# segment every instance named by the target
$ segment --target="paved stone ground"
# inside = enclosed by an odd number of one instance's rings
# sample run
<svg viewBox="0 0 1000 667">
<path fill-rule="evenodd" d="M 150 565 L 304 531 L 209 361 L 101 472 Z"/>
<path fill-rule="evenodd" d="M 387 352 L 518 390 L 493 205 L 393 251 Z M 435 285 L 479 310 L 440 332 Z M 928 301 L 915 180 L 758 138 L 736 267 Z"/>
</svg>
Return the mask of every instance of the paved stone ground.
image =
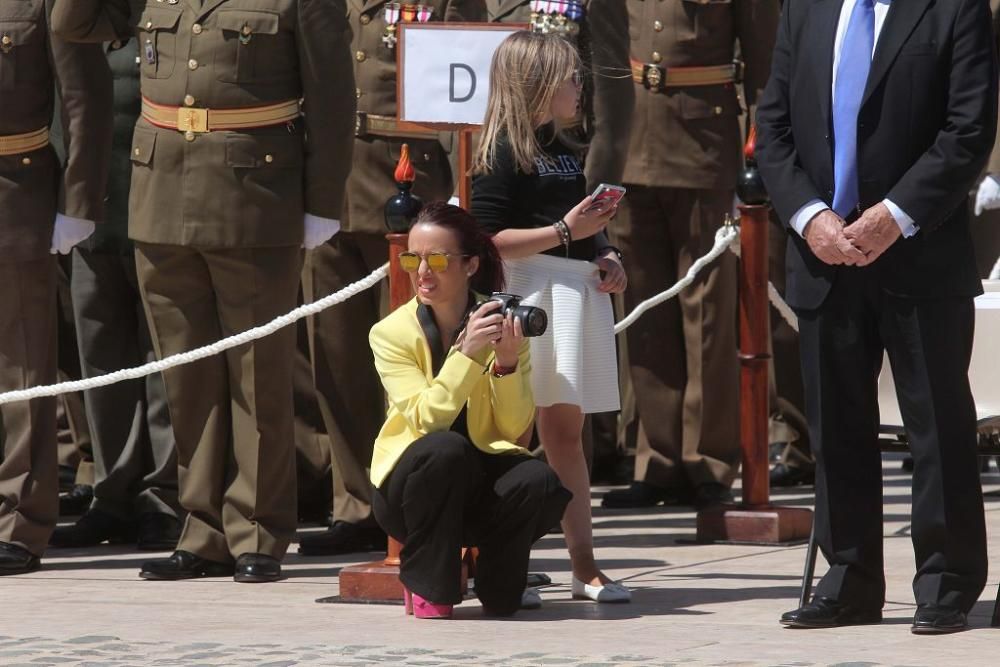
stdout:
<svg viewBox="0 0 1000 667">
<path fill-rule="evenodd" d="M 221 665 L 442 666 L 471 665 L 597 667 L 645 667 L 673 665 L 877 666 L 997 665 L 999 631 L 987 627 L 999 577 L 994 573 L 972 616 L 973 631 L 945 637 L 913 637 L 908 627 L 914 609 L 910 587 L 914 568 L 908 533 L 909 477 L 899 472 L 899 459 L 887 459 L 885 497 L 888 598 L 883 625 L 822 631 L 786 631 L 776 623 L 780 613 L 795 606 L 805 550 L 804 545 L 785 547 L 695 545 L 693 513 L 669 509 L 617 512 L 595 509 L 596 538 L 601 560 L 612 575 L 626 580 L 635 592 L 634 604 L 610 606 L 570 600 L 568 564 L 560 535 L 544 537 L 535 551 L 533 569 L 551 574 L 555 585 L 543 591 L 544 609 L 501 620 L 484 619 L 474 600 L 460 606 L 453 621 L 422 621 L 404 617 L 401 607 L 314 603 L 315 599 L 337 594 L 337 568 L 374 557 L 306 559 L 289 555 L 286 581 L 268 585 L 242 585 L 220 579 L 189 582 L 147 582 L 137 579 L 137 568 L 146 555 L 111 547 L 49 553 L 42 571 L 27 576 L 0 578 L 0 666 L 54 665 Z M 986 474 L 988 519 L 992 554 L 1000 553 L 1000 473 Z M 777 500 L 788 505 L 811 506 L 811 488 L 777 494 Z"/>
</svg>

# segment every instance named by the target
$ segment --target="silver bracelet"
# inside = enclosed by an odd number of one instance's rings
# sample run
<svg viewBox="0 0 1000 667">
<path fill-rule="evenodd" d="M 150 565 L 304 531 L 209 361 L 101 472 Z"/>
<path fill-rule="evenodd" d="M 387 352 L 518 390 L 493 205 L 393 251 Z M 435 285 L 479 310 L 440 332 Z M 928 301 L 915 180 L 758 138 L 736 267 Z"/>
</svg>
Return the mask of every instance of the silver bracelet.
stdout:
<svg viewBox="0 0 1000 667">
<path fill-rule="evenodd" d="M 569 257 L 569 248 L 572 238 L 568 225 L 564 220 L 560 219 L 553 224 L 557 232 L 560 242 L 560 244 L 564 246 L 566 256 Z"/>
</svg>

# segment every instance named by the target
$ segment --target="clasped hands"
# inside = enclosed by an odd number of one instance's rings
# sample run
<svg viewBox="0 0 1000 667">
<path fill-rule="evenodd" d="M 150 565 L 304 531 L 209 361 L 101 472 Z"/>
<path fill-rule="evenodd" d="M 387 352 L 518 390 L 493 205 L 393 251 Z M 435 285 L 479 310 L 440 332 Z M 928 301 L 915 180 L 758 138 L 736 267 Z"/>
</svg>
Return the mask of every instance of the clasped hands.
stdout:
<svg viewBox="0 0 1000 667">
<path fill-rule="evenodd" d="M 884 203 L 879 203 L 865 211 L 855 222 L 849 225 L 836 213 L 829 209 L 822 211 L 812 218 L 804 230 L 804 237 L 813 253 L 824 263 L 831 265 L 866 266 L 871 264 L 889 248 L 901 235 L 901 231 L 893 216 Z"/>
</svg>

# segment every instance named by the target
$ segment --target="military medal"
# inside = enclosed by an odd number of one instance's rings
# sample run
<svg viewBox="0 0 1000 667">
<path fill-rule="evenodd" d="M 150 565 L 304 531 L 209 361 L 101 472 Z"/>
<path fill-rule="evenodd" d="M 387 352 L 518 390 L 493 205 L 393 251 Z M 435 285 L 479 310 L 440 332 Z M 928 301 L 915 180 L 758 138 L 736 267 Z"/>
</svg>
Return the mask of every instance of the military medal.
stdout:
<svg viewBox="0 0 1000 667">
<path fill-rule="evenodd" d="M 245 46 L 249 44 L 252 38 L 253 34 L 252 28 L 248 24 L 244 24 L 240 32 L 239 39 L 240 43 Z"/>
<path fill-rule="evenodd" d="M 156 64 L 156 52 L 152 40 L 148 39 L 144 42 L 144 52 L 147 65 L 152 66 Z"/>
<path fill-rule="evenodd" d="M 585 11 L 583 3 L 576 0 L 531 0 L 531 6 L 530 25 L 531 31 L 546 34 L 555 34 L 567 38 L 573 38 L 578 34 L 585 15 Z"/>
<path fill-rule="evenodd" d="M 9 35 L 5 34 L 0 37 L 0 50 L 5 54 L 9 54 L 12 50 L 14 46 L 12 38 Z"/>
<path fill-rule="evenodd" d="M 430 21 L 433 15 L 433 7 L 428 5 L 392 2 L 385 5 L 384 16 L 386 27 L 382 40 L 387 48 L 393 49 L 398 41 L 398 24 L 414 22 L 425 23 Z"/>
</svg>

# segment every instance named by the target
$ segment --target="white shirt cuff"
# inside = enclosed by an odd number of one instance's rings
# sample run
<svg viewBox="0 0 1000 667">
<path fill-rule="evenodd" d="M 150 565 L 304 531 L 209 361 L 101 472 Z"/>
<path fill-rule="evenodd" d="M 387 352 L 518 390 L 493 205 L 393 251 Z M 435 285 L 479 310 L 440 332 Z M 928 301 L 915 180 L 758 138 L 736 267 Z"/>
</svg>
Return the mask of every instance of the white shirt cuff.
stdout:
<svg viewBox="0 0 1000 667">
<path fill-rule="evenodd" d="M 800 236 L 804 236 L 804 230 L 809 221 L 819 213 L 830 208 L 829 206 L 820 199 L 813 199 L 808 202 L 797 211 L 790 219 L 789 224 Z"/>
<path fill-rule="evenodd" d="M 888 199 L 884 199 L 883 203 L 887 208 L 899 227 L 904 238 L 911 238 L 919 229 L 919 227 L 912 218 L 908 215 L 894 203 Z"/>
</svg>

